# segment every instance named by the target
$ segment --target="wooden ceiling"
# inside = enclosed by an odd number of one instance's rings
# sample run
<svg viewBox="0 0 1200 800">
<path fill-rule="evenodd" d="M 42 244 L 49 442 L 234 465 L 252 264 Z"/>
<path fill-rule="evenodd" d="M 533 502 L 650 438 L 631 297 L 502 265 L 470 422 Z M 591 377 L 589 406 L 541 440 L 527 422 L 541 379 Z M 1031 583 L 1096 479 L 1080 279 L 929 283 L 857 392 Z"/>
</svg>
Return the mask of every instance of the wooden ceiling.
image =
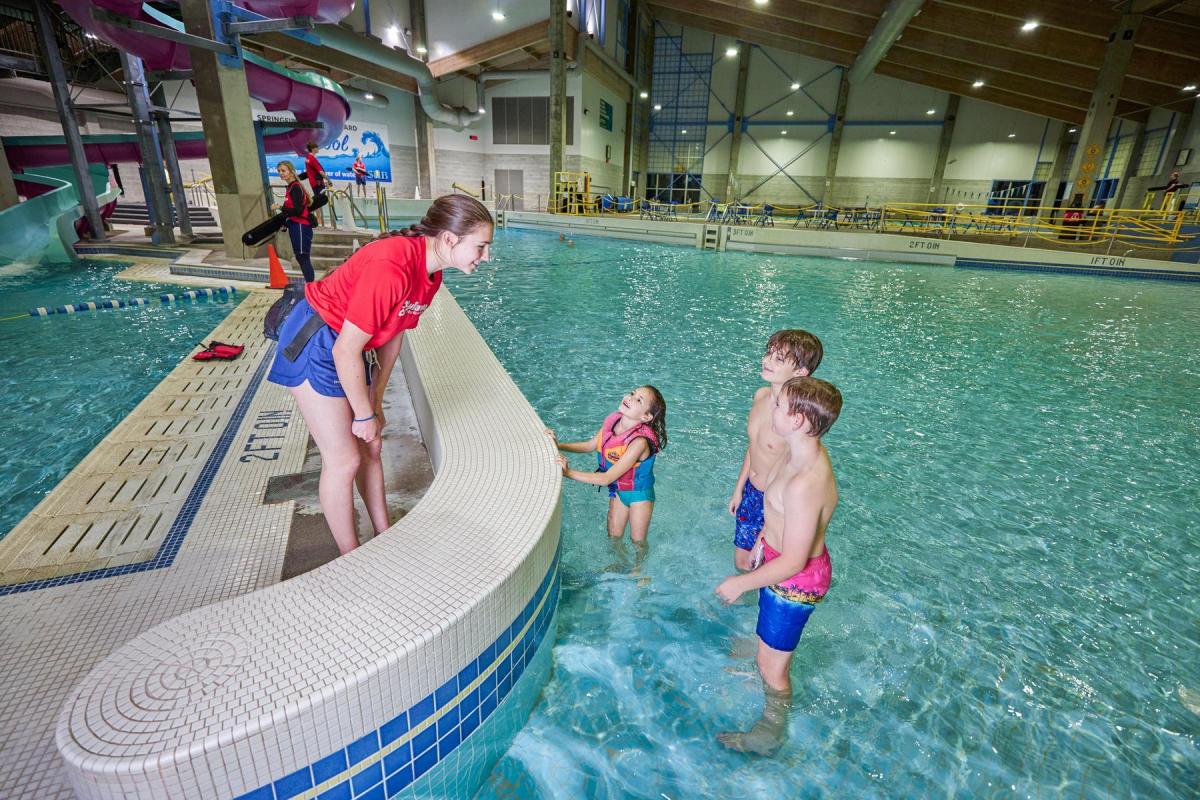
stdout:
<svg viewBox="0 0 1200 800">
<path fill-rule="evenodd" d="M 1106 50 L 1106 42 L 1121 14 L 1108 0 L 927 0 L 877 67 L 876 73 L 1072 123 L 1083 122 Z M 650 13 L 659 19 L 848 66 L 853 63 L 888 5 L 888 0 L 771 0 L 760 6 L 752 0 L 651 0 Z M 1192 107 L 1197 92 L 1182 92 L 1182 87 L 1200 82 L 1200 0 L 1132 0 L 1145 17 L 1136 36 L 1134 53 L 1120 92 L 1117 115 L 1143 121 L 1152 106 L 1180 110 Z M 1036 29 L 1023 33 L 1021 26 L 1032 19 L 1040 23 Z M 971 87 L 980 78 L 984 87 Z"/>
</svg>

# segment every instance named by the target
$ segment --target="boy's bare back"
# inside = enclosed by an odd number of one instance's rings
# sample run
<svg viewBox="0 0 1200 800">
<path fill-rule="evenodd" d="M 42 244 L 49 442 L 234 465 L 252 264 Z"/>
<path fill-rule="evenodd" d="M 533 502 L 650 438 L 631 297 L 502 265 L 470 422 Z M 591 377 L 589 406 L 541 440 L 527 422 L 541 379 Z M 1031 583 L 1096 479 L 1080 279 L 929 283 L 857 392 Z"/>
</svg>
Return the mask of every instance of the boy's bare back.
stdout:
<svg viewBox="0 0 1200 800">
<path fill-rule="evenodd" d="M 819 557 L 825 546 L 825 533 L 838 501 L 838 492 L 832 465 L 825 448 L 821 444 L 818 456 L 809 464 L 797 467 L 785 456 L 768 477 L 767 487 L 764 492 L 764 524 L 763 535 L 770 546 L 781 553 L 788 553 L 794 549 L 807 549 L 807 558 Z M 799 518 L 793 521 L 787 519 L 787 514 L 798 514 Z"/>
</svg>

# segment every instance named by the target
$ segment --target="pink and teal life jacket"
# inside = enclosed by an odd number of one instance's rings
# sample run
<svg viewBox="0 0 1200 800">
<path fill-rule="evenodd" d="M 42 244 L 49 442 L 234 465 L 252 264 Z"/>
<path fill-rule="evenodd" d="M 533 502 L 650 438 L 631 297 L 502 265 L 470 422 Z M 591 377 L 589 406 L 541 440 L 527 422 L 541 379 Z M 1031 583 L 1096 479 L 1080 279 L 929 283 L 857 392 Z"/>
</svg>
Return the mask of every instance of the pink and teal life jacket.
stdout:
<svg viewBox="0 0 1200 800">
<path fill-rule="evenodd" d="M 648 424 L 640 423 L 628 431 L 621 434 L 615 433 L 615 428 L 622 415 L 616 411 L 606 418 L 596 437 L 596 447 L 599 471 L 606 471 L 619 461 L 631 443 L 638 438 L 646 438 L 650 447 L 650 456 L 637 464 L 608 487 L 620 491 L 651 489 L 654 483 L 653 467 L 658 448 L 657 436 Z"/>
</svg>

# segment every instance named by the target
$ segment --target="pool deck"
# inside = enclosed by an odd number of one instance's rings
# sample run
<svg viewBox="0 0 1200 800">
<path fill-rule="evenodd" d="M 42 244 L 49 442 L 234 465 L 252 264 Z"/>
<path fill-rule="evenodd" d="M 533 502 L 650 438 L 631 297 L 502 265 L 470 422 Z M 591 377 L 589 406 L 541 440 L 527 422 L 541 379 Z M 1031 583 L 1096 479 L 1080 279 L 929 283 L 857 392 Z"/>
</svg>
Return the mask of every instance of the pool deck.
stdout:
<svg viewBox="0 0 1200 800">
<path fill-rule="evenodd" d="M 247 349 L 234 361 L 195 361 L 188 356 L 0 542 L 0 674 L 7 689 L 0 715 L 0 791 L 4 797 L 73 798 L 55 743 L 55 722 L 70 691 L 99 661 L 137 634 L 186 611 L 280 582 L 295 510 L 306 501 L 294 491 L 289 499 L 263 504 L 271 479 L 303 473 L 309 436 L 285 389 L 264 381 L 275 345 L 261 337 L 262 317 L 279 293 L 260 291 L 262 283 L 233 283 L 250 294 L 205 338 L 245 344 Z M 121 273 L 121 278 L 207 286 L 231 284 L 228 279 L 174 276 L 162 262 L 138 264 Z M 408 404 L 406 382 L 398 378 L 389 394 L 400 393 Z"/>
</svg>

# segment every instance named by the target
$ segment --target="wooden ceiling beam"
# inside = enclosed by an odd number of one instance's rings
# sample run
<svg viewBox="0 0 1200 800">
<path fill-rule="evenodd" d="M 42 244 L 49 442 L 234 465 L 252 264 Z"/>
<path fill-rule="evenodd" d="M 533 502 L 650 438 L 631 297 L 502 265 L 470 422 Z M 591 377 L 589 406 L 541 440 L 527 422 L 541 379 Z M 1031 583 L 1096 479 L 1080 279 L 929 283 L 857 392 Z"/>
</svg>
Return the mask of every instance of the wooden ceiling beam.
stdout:
<svg viewBox="0 0 1200 800">
<path fill-rule="evenodd" d="M 1080 2 L 1076 0 L 1005 0 L 1001 4 L 991 0 L 931 0 L 934 5 L 969 11 L 986 11 L 1011 20 L 1010 30 L 1014 36 L 1034 35 L 1044 27 L 1054 27 L 1106 39 L 1120 17 L 1110 4 L 1099 2 Z M 1030 20 L 1040 22 L 1039 28 L 1028 34 L 1020 32 L 1020 26 Z M 991 32 L 1003 35 L 1004 29 Z"/>
<path fill-rule="evenodd" d="M 921 14 L 911 20 L 908 27 L 909 31 L 922 30 L 935 34 L 954 37 L 978 43 L 981 48 L 1003 48 L 1042 56 L 1050 59 L 1097 69 L 1103 61 L 1106 45 L 1103 39 L 1080 33 L 1074 33 L 1054 28 L 1040 28 L 1027 36 L 1019 35 L 1019 29 L 1013 27 L 1011 19 L 993 12 L 959 7 L 951 7 L 936 3 L 925 8 Z M 1003 35 L 1005 30 L 1012 30 L 1012 36 Z"/>
<path fill-rule="evenodd" d="M 1135 46 L 1127 71 L 1127 76 L 1176 88 L 1195 83 L 1200 85 L 1200 61 L 1190 55 L 1170 54 Z"/>
<path fill-rule="evenodd" d="M 1086 113 L 1084 110 L 1036 100 L 1024 95 L 1012 93 L 992 86 L 986 86 L 976 90 L 968 89 L 964 92 L 962 84 L 958 79 L 901 65 L 886 60 L 878 65 L 876 73 L 984 101 L 1032 114 L 1081 125 Z"/>
<path fill-rule="evenodd" d="M 783 36 L 758 29 L 681 12 L 674 9 L 651 4 L 650 10 L 653 17 L 665 21 L 679 24 L 720 35 L 731 36 L 747 42 L 767 46 L 844 66 L 851 64 L 856 56 L 856 52 L 852 52 Z"/>
<path fill-rule="evenodd" d="M 1090 91 L 1094 88 L 1098 75 L 1096 68 L 1056 61 L 1034 53 L 983 46 L 979 43 L 956 37 L 941 35 L 925 30 L 914 28 L 915 20 L 895 46 L 932 55 L 977 64 L 982 68 L 1001 70 L 1016 75 L 1044 80 L 1051 75 L 1055 82 Z"/>
<path fill-rule="evenodd" d="M 1086 111 L 1091 101 L 1091 91 L 989 69 L 979 65 L 913 51 L 902 47 L 901 41 L 889 53 L 885 60 L 898 65 L 930 74 L 937 74 L 957 82 L 956 93 L 969 96 L 974 90 L 971 84 L 977 79 L 983 79 L 986 86 L 992 86 L 998 90 L 1027 97 L 1034 101 L 1042 100 L 1065 107 L 1070 107 Z"/>
<path fill-rule="evenodd" d="M 670 8 L 675 11 L 722 22 L 735 21 L 741 26 L 789 37 L 857 54 L 866 42 L 866 37 L 810 26 L 807 22 L 795 19 L 784 19 L 755 11 L 736 11 L 728 5 L 714 0 L 668 0 Z"/>
<path fill-rule="evenodd" d="M 435 78 L 459 71 L 537 43 L 548 38 L 548 21 L 544 20 L 428 62 L 430 70 Z M 573 40 L 575 36 L 567 36 L 568 40 Z"/>
<path fill-rule="evenodd" d="M 774 18 L 789 24 L 797 24 L 865 38 L 870 36 L 876 25 L 877 15 L 865 15 L 846 10 L 839 5 L 833 6 L 814 0 L 773 0 L 765 6 L 756 5 L 752 0 L 711 0 L 712 4 L 721 6 L 725 19 L 740 20 L 749 15 Z M 675 0 L 664 0 L 664 4 L 685 12 L 696 13 Z"/>
</svg>

